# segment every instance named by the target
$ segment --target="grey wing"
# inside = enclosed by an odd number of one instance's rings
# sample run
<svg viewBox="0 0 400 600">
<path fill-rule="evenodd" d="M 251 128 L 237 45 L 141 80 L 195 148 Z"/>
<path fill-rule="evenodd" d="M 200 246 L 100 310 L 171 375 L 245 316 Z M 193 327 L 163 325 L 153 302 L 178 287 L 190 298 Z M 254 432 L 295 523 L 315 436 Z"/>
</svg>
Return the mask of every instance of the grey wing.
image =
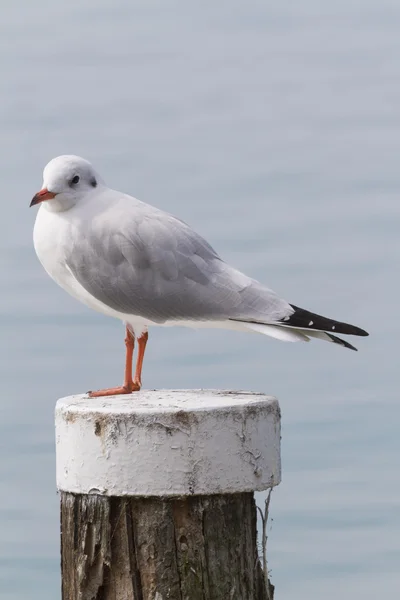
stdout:
<svg viewBox="0 0 400 600">
<path fill-rule="evenodd" d="M 272 323 L 294 312 L 289 305 L 270 290 L 226 264 L 206 241 L 183 222 L 166 213 L 148 206 L 148 210 L 137 210 L 133 216 L 130 210 L 126 216 L 108 211 L 82 231 L 74 234 L 75 241 L 67 259 L 67 263 L 73 275 L 86 290 L 97 299 L 113 309 L 123 313 L 138 316 L 160 324 L 170 320 L 219 321 L 229 319 L 255 320 Z"/>
</svg>

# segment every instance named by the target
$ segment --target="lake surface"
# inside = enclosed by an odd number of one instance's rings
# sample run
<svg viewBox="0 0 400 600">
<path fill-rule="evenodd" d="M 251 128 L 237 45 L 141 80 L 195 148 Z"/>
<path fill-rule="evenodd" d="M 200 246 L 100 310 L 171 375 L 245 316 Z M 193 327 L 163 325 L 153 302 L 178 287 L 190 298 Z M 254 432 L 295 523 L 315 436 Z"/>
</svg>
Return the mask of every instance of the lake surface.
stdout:
<svg viewBox="0 0 400 600">
<path fill-rule="evenodd" d="M 365 327 L 372 337 L 356 340 L 358 354 L 318 341 L 308 344 L 285 344 L 267 338 L 230 332 L 152 329 L 144 371 L 146 387 L 229 388 L 261 391 L 278 396 L 282 410 L 283 481 L 272 495 L 269 540 L 269 565 L 279 600 L 398 598 L 400 590 L 399 364 L 400 150 L 400 3 L 388 0 L 282 3 L 260 1 L 207 3 L 105 0 L 59 3 L 38 2 L 3 6 L 0 27 L 0 83 L 2 227 L 0 239 L 1 294 L 0 299 L 0 593 L 2 600 L 52 600 L 59 598 L 58 499 L 55 488 L 54 407 L 57 397 L 120 383 L 124 356 L 123 329 L 119 323 L 91 312 L 66 295 L 45 275 L 34 254 L 31 240 L 35 211 L 27 209 L 32 196 L 41 186 L 43 166 L 57 154 L 76 153 L 92 161 L 107 183 L 180 216 L 204 235 L 223 256 L 250 275 L 259 278 L 294 304 Z"/>
</svg>

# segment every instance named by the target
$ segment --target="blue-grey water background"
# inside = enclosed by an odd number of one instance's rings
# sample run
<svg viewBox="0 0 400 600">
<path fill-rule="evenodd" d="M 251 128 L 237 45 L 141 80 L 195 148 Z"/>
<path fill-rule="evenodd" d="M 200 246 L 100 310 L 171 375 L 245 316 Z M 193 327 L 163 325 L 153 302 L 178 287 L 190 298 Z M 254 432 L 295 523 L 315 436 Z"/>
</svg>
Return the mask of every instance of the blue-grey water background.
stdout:
<svg viewBox="0 0 400 600">
<path fill-rule="evenodd" d="M 52 600 L 59 597 L 58 498 L 55 491 L 54 404 L 58 397 L 120 382 L 124 351 L 122 326 L 77 304 L 47 277 L 34 255 L 31 241 L 35 210 L 27 209 L 33 193 L 40 188 L 42 169 L 50 157 L 73 152 L 91 160 L 109 184 L 180 216 L 203 234 L 226 259 L 300 306 L 364 326 L 372 337 L 358 340 L 358 354 L 325 343 L 285 344 L 267 338 L 226 332 L 152 329 L 144 373 L 145 387 L 212 387 L 263 391 L 278 396 L 282 410 L 283 481 L 272 496 L 272 526 L 269 531 L 269 564 L 278 599 L 397 598 L 400 590 L 399 368 L 400 82 L 400 3 L 388 0 L 275 2 L 261 1 L 211 3 L 111 0 L 5 3 L 0 24 L 0 106 L 1 272 L 0 321 L 0 593 L 2 600 Z"/>
</svg>

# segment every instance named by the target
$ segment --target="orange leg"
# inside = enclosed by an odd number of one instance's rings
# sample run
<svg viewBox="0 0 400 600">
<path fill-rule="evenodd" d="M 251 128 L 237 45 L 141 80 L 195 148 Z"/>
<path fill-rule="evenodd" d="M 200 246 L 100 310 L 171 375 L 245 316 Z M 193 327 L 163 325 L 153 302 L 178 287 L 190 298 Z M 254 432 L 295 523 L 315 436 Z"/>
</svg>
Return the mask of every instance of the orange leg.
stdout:
<svg viewBox="0 0 400 600">
<path fill-rule="evenodd" d="M 135 373 L 133 381 L 133 391 L 140 391 L 142 383 L 141 382 L 141 377 L 144 357 L 146 346 L 148 339 L 148 332 L 144 332 L 138 339 L 138 353 L 136 365 Z"/>
<path fill-rule="evenodd" d="M 94 391 L 88 391 L 89 397 L 101 397 L 106 396 L 128 394 L 139 389 L 132 379 L 132 366 L 135 338 L 128 328 L 126 328 L 126 336 L 125 338 L 126 352 L 125 371 L 124 382 L 122 386 Z M 139 355 L 140 353 L 140 337 L 138 341 L 139 345 Z M 135 375 L 135 382 L 136 380 L 136 373 Z"/>
</svg>

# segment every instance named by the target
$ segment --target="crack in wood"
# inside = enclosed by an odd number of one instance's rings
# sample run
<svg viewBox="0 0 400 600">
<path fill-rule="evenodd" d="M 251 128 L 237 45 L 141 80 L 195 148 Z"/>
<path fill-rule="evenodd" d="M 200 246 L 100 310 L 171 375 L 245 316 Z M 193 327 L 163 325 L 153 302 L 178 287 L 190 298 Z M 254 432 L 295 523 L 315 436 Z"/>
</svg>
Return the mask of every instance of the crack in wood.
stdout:
<svg viewBox="0 0 400 600">
<path fill-rule="evenodd" d="M 98 495 L 77 495 L 61 491 L 62 600 L 164 600 L 267 600 L 262 569 L 257 555 L 256 510 L 253 494 L 247 493 L 229 495 L 195 496 L 181 499 L 137 498 L 114 498 Z"/>
</svg>

